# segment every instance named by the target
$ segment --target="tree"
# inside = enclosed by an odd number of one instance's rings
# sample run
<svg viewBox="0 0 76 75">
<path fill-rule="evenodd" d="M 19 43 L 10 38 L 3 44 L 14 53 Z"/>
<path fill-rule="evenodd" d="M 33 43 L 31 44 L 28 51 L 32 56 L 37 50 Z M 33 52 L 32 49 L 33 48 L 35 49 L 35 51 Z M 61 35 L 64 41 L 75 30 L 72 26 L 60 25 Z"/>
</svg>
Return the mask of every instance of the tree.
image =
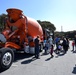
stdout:
<svg viewBox="0 0 76 75">
<path fill-rule="evenodd" d="M 7 15 L 5 14 L 1 14 L 0 17 L 0 31 L 2 31 L 4 27 L 5 23 L 5 17 L 7 17 Z"/>
<path fill-rule="evenodd" d="M 43 21 L 37 20 L 40 25 L 41 25 L 44 30 L 45 28 L 50 30 L 51 31 L 55 31 L 56 30 L 56 26 L 55 28 L 54 24 L 50 23 L 52 22 L 47 21 Z"/>
</svg>

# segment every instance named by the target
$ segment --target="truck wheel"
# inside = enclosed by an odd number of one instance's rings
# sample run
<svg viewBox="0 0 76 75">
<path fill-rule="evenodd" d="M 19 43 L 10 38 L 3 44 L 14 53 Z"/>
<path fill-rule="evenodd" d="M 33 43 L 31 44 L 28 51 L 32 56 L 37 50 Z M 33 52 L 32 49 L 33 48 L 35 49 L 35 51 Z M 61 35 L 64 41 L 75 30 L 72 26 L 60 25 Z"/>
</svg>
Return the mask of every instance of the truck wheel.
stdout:
<svg viewBox="0 0 76 75">
<path fill-rule="evenodd" d="M 12 49 L 8 48 L 1 48 L 0 51 L 0 68 L 1 70 L 5 70 L 9 68 L 12 64 L 14 57 L 14 53 Z"/>
</svg>

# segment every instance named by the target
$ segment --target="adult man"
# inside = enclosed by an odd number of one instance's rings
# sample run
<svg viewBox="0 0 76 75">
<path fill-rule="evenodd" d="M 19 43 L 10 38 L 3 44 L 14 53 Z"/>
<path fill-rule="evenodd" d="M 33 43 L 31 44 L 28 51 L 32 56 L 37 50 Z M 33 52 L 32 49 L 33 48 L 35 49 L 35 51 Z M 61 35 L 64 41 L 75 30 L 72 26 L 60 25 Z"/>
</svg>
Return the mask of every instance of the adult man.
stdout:
<svg viewBox="0 0 76 75">
<path fill-rule="evenodd" d="M 39 56 L 39 51 L 40 53 L 39 46 L 40 39 L 39 35 L 35 38 L 35 56 L 38 60 Z"/>
</svg>

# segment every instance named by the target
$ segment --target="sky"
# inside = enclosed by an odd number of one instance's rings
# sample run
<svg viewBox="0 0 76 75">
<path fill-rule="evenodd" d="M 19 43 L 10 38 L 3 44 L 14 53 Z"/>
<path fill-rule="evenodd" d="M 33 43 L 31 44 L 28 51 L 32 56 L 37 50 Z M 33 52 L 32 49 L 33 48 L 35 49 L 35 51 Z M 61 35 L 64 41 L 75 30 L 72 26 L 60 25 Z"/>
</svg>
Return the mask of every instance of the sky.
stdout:
<svg viewBox="0 0 76 75">
<path fill-rule="evenodd" d="M 10 8 L 14 8 L 21 9 L 23 11 L 24 15 L 35 19 L 35 20 L 48 21 L 52 23 L 53 23 L 56 28 L 56 31 L 61 31 L 61 30 L 65 32 L 66 31 L 71 31 L 76 30 L 76 0 L 0 0 L 0 14 L 4 14 L 3 13 L 7 14 L 6 9 Z"/>
</svg>

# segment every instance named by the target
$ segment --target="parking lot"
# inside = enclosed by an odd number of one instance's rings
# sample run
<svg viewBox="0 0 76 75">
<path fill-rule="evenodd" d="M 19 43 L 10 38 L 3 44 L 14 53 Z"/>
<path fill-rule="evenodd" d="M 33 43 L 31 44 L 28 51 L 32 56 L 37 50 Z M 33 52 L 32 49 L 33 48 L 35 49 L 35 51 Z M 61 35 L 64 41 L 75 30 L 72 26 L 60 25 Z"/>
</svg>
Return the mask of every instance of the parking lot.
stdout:
<svg viewBox="0 0 76 75">
<path fill-rule="evenodd" d="M 15 54 L 15 59 L 11 67 L 7 70 L 0 73 L 0 75 L 72 75 L 76 74 L 76 64 L 75 66 L 76 62 L 76 52 L 72 52 L 71 49 L 72 51 L 71 43 L 70 41 L 70 47 L 67 53 L 68 54 L 61 55 L 57 55 L 54 51 L 54 57 L 53 58 L 49 58 L 51 57 L 50 54 L 46 55 L 44 55 L 42 51 L 40 54 L 40 59 L 36 59 L 32 57 L 34 57 L 34 55 L 24 54 L 23 53 Z"/>
</svg>

